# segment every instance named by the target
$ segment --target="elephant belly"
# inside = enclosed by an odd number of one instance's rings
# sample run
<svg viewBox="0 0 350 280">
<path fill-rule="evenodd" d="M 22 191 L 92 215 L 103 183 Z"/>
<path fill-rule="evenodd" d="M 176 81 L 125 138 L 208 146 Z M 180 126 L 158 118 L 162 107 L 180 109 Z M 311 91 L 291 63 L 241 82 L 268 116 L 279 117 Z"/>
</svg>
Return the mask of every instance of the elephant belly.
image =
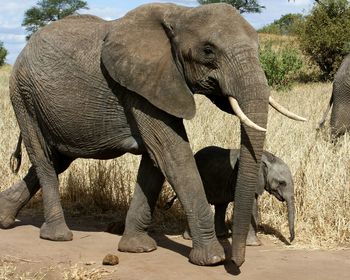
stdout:
<svg viewBox="0 0 350 280">
<path fill-rule="evenodd" d="M 214 174 L 216 175 L 210 174 L 214 176 L 202 176 L 202 179 L 207 199 L 209 203 L 214 205 L 221 204 L 225 204 L 230 202 L 234 200 L 234 189 L 235 187 L 230 177 L 220 174 Z"/>
<path fill-rule="evenodd" d="M 80 97 L 78 101 L 66 104 L 64 112 L 55 110 L 45 110 L 40 114 L 46 118 L 43 122 L 42 129 L 46 138 L 50 144 L 50 146 L 54 146 L 59 152 L 71 157 L 79 157 L 105 159 L 117 157 L 127 152 L 138 154 L 142 152 L 142 146 L 140 138 L 137 134 L 133 133 L 132 129 L 129 125 L 123 108 L 115 97 L 111 98 L 103 97 L 105 98 L 91 100 L 84 104 L 79 104 L 82 106 L 77 106 L 82 99 Z M 53 105 L 49 108 L 55 108 Z"/>
<path fill-rule="evenodd" d="M 55 76 L 55 88 L 49 84 L 44 88 L 35 88 L 31 94 L 40 128 L 47 143 L 61 153 L 74 158 L 79 157 L 105 159 L 117 157 L 127 152 L 137 154 L 141 153 L 142 144 L 138 132 L 129 125 L 125 111 L 120 101 L 120 97 L 110 89 L 105 81 L 94 76 L 78 77 L 74 79 L 65 79 Z M 91 80 L 98 84 L 98 87 L 94 84 Z"/>
</svg>

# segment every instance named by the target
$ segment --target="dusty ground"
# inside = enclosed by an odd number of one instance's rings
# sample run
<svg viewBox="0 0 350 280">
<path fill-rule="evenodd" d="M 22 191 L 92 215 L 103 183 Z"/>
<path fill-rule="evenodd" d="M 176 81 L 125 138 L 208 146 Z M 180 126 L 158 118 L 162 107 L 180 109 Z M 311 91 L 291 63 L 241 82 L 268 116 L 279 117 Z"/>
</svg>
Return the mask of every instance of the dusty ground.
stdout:
<svg viewBox="0 0 350 280">
<path fill-rule="evenodd" d="M 122 253 L 117 251 L 117 246 L 120 236 L 102 231 L 106 228 L 106 223 L 89 218 L 83 220 L 69 219 L 68 224 L 74 233 L 74 240 L 70 242 L 53 242 L 39 239 L 40 218 L 31 218 L 22 214 L 15 227 L 7 230 L 0 229 L 0 270 L 17 268 L 5 277 L 0 279 L 15 279 L 15 275 L 22 275 L 26 273 L 34 279 L 137 279 L 147 280 L 168 279 L 189 279 L 193 280 L 200 279 L 267 279 L 271 280 L 278 279 L 290 280 L 295 279 L 321 280 L 326 279 L 350 279 L 350 249 L 327 251 L 315 250 L 311 251 L 289 248 L 281 244 L 274 244 L 270 239 L 263 236 L 264 245 L 260 247 L 248 247 L 246 261 L 239 272 L 228 260 L 222 265 L 211 267 L 200 267 L 189 263 L 187 257 L 190 250 L 191 242 L 183 240 L 180 236 L 164 236 L 157 234 L 158 250 L 150 253 L 140 254 Z M 100 265 L 104 256 L 109 253 L 116 254 L 121 262 L 116 266 L 110 267 Z M 230 249 L 229 241 L 222 242 L 228 253 Z"/>
</svg>

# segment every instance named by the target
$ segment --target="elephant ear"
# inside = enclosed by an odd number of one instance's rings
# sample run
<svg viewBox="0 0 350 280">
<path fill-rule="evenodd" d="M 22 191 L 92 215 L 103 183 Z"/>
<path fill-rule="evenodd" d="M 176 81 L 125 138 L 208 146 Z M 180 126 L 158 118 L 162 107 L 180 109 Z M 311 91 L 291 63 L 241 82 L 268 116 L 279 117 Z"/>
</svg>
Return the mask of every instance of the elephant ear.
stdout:
<svg viewBox="0 0 350 280">
<path fill-rule="evenodd" d="M 115 81 L 124 87 L 142 96 L 155 106 L 164 111 L 179 118 L 192 119 L 195 114 L 195 104 L 193 95 L 186 83 L 183 74 L 177 65 L 174 47 L 173 40 L 176 36 L 175 31 L 171 25 L 164 17 L 165 15 L 169 16 L 169 11 L 180 9 L 173 5 L 161 5 L 145 5 L 129 13 L 122 18 L 113 22 L 110 30 L 103 42 L 101 58 L 103 63 L 109 74 Z"/>
<path fill-rule="evenodd" d="M 267 184 L 268 168 L 266 157 L 265 158 L 263 154 L 262 158 L 259 172 L 257 190 L 256 188 L 256 192 L 259 196 L 263 194 L 264 190 L 265 189 Z"/>
</svg>

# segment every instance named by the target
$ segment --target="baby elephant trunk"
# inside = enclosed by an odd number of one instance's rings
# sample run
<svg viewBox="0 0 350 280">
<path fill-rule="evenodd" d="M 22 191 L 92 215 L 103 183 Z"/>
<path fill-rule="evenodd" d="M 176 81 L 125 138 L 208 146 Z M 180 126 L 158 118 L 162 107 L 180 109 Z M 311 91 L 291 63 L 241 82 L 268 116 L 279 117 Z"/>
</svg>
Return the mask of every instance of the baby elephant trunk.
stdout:
<svg viewBox="0 0 350 280">
<path fill-rule="evenodd" d="M 295 236 L 294 227 L 295 213 L 294 196 L 293 196 L 286 198 L 288 213 L 288 218 L 290 237 L 290 242 L 292 242 L 294 240 Z"/>
</svg>

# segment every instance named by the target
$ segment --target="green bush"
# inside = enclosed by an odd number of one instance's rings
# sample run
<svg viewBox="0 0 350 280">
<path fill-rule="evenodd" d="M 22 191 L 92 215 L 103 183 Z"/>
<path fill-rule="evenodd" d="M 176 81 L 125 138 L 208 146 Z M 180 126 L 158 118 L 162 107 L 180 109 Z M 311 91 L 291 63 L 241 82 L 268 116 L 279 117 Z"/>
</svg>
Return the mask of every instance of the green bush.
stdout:
<svg viewBox="0 0 350 280">
<path fill-rule="evenodd" d="M 3 44 L 4 43 L 0 41 L 0 66 L 4 65 L 5 63 L 6 57 L 8 53 L 8 51 L 4 48 Z"/>
<path fill-rule="evenodd" d="M 308 16 L 300 27 L 299 34 L 300 47 L 303 53 L 309 56 L 311 60 L 319 66 L 322 72 L 322 80 L 331 80 L 339 67 L 341 62 L 346 54 L 350 52 L 350 3 L 346 0 L 323 0 L 320 5 L 316 3 Z"/>
<path fill-rule="evenodd" d="M 304 17 L 300 14 L 293 14 L 289 13 L 291 14 L 282 15 L 280 19 L 276 20 L 272 23 L 265 26 L 258 30 L 259 33 L 265 33 L 283 35 L 296 35 L 299 29 L 299 25 L 303 23 Z"/>
<path fill-rule="evenodd" d="M 298 75 L 298 71 L 302 68 L 303 64 L 298 52 L 295 48 L 291 47 L 273 48 L 272 42 L 269 41 L 264 44 L 260 46 L 260 61 L 268 81 L 268 84 L 278 90 L 287 89 L 291 87 L 293 81 L 295 81 Z"/>
</svg>

